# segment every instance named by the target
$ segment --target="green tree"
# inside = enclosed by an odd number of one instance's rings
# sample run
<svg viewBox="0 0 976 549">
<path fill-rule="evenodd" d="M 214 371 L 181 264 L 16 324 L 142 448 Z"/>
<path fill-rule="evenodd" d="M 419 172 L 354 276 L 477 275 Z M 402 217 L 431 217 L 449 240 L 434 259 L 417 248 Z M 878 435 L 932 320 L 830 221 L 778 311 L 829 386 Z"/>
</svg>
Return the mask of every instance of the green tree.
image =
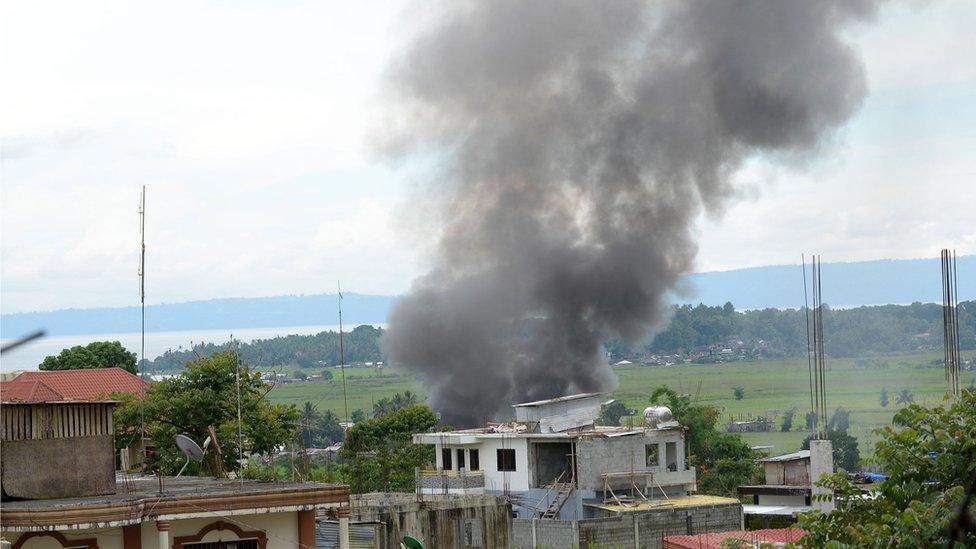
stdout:
<svg viewBox="0 0 976 549">
<path fill-rule="evenodd" d="M 409 390 L 402 393 L 397 393 L 391 398 L 384 397 L 374 403 L 373 410 L 373 418 L 383 417 L 403 408 L 418 404 L 418 398 L 416 394 Z"/>
<path fill-rule="evenodd" d="M 867 499 L 844 475 L 835 475 L 820 484 L 835 491 L 837 510 L 828 514 L 807 513 L 800 517 L 800 526 L 809 533 L 801 541 L 808 547 L 951 547 L 949 533 L 965 498 L 966 487 L 976 476 L 976 409 L 976 393 L 964 390 L 961 397 L 930 409 L 911 403 L 896 414 L 892 426 L 878 431 L 881 438 L 875 446 L 874 458 L 890 478 L 876 487 L 876 496 Z M 971 532 L 955 539 L 957 547 L 976 547 L 976 536 Z M 967 511 L 971 517 L 976 512 L 976 506 L 971 499 Z"/>
<path fill-rule="evenodd" d="M 860 458 L 858 442 L 856 438 L 850 435 L 846 431 L 836 430 L 827 430 L 827 438 L 832 442 L 832 454 L 834 466 L 848 472 L 858 471 Z M 810 450 L 810 441 L 817 437 L 812 434 L 805 438 L 801 446 L 802 450 Z"/>
<path fill-rule="evenodd" d="M 415 489 L 414 469 L 434 460 L 433 449 L 426 445 L 416 445 L 412 443 L 412 434 L 420 432 L 427 432 L 437 424 L 436 415 L 428 406 L 412 405 L 370 420 L 361 421 L 347 431 L 345 441 L 340 453 L 345 469 L 345 476 L 350 482 L 350 489 L 355 493 L 375 491 L 388 491 L 411 492 Z"/>
<path fill-rule="evenodd" d="M 350 415 L 350 421 L 355 424 L 365 420 L 366 418 L 365 412 L 361 409 L 355 409 Z"/>
<path fill-rule="evenodd" d="M 294 375 L 295 378 L 301 381 L 307 381 L 308 377 L 306 373 L 301 371 L 297 371 Z"/>
<path fill-rule="evenodd" d="M 914 403 L 914 396 L 912 392 L 908 389 L 903 389 L 896 398 L 896 403 L 902 405 L 906 405 Z"/>
<path fill-rule="evenodd" d="M 621 417 L 629 415 L 633 412 L 625 406 L 621 401 L 616 400 L 609 405 L 602 407 L 597 422 L 600 425 L 619 426 Z"/>
<path fill-rule="evenodd" d="M 739 386 L 733 388 L 733 393 L 735 400 L 742 400 L 744 397 L 745 392 L 743 387 Z"/>
<path fill-rule="evenodd" d="M 299 427 L 298 432 L 298 438 L 303 447 L 308 448 L 316 447 L 316 443 L 319 437 L 318 430 L 321 419 L 321 415 L 318 411 L 316 406 L 311 401 L 306 401 L 300 410 L 298 416 Z"/>
<path fill-rule="evenodd" d="M 756 456 L 748 444 L 735 434 L 722 432 L 717 429 L 720 413 L 716 407 L 692 403 L 690 395 L 679 395 L 669 388 L 663 386 L 656 389 L 651 396 L 651 403 L 656 404 L 665 404 L 670 408 L 675 419 L 687 428 L 686 439 L 690 456 L 690 464 L 698 469 L 699 491 L 706 494 L 735 496 L 738 485 L 748 484 L 757 480 L 760 470 L 754 461 Z"/>
<path fill-rule="evenodd" d="M 883 407 L 887 407 L 889 403 L 889 396 L 886 387 L 883 387 L 881 392 L 879 404 Z"/>
<path fill-rule="evenodd" d="M 839 406 L 835 411 L 828 422 L 827 429 L 845 432 L 849 431 L 850 421 L 850 412 Z"/>
<path fill-rule="evenodd" d="M 792 428 L 794 417 L 798 410 L 794 407 L 785 414 L 781 426 L 781 432 L 789 432 Z"/>
<path fill-rule="evenodd" d="M 76 346 L 63 350 L 57 355 L 47 356 L 39 366 L 39 370 L 63 370 L 120 367 L 134 374 L 138 374 L 136 359 L 136 354 L 125 349 L 119 341 L 96 341 L 84 346 Z"/>
<path fill-rule="evenodd" d="M 215 428 L 221 450 L 221 468 L 226 471 L 238 470 L 238 454 L 237 389 L 240 385 L 242 429 L 245 454 L 268 454 L 295 438 L 299 414 L 293 405 L 272 404 L 265 397 L 271 386 L 261 381 L 259 372 L 252 372 L 245 366 L 240 366 L 240 382 L 237 381 L 238 356 L 233 352 L 224 352 L 188 363 L 183 374 L 152 384 L 147 391 L 142 410 L 138 400 L 130 398 L 116 410 L 116 432 L 127 433 L 138 432 L 141 417 L 145 418 L 146 431 L 156 448 L 157 460 L 152 466 L 164 474 L 176 474 L 186 459 L 174 443 L 176 434 L 184 434 L 200 444 L 207 438 L 209 425 Z M 217 469 L 213 453 L 208 450 L 208 457 L 202 465 L 191 461 L 186 474 L 200 474 L 206 466 L 211 473 Z"/>
</svg>

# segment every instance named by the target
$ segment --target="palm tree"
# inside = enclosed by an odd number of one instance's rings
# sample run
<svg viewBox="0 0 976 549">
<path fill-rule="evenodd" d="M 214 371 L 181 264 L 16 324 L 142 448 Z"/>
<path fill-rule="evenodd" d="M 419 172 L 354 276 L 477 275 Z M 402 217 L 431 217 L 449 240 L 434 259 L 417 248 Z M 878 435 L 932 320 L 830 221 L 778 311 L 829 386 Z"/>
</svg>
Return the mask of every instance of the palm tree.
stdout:
<svg viewBox="0 0 976 549">
<path fill-rule="evenodd" d="M 321 415 L 318 411 L 316 405 L 309 401 L 306 401 L 299 413 L 299 422 L 300 426 L 299 433 L 300 440 L 305 448 L 314 447 L 317 436 L 318 426 L 321 420 Z"/>
<path fill-rule="evenodd" d="M 911 391 L 907 389 L 903 389 L 898 395 L 896 399 L 897 404 L 905 405 L 909 404 L 914 403 L 914 397 Z"/>
</svg>

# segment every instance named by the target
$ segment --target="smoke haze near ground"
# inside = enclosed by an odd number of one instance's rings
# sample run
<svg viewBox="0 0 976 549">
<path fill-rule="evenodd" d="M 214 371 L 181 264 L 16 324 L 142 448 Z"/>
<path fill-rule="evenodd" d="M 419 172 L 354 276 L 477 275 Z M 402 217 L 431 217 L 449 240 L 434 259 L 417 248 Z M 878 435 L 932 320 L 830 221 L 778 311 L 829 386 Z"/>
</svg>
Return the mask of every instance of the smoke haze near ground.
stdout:
<svg viewBox="0 0 976 549">
<path fill-rule="evenodd" d="M 717 214 L 735 194 L 730 178 L 751 155 L 778 154 L 795 158 L 817 153 L 823 141 L 858 109 L 867 92 L 863 66 L 841 35 L 850 24 L 874 18 L 878 2 L 845 0 L 601 2 L 556 0 L 471 2 L 452 1 L 439 5 L 441 15 L 416 35 L 389 69 L 389 83 L 398 95 L 396 121 L 383 144 L 388 155 L 425 154 L 440 160 L 432 187 L 445 219 L 433 266 L 393 308 L 384 345 L 393 363 L 423 375 L 432 403 L 446 423 L 469 427 L 508 410 L 509 403 L 576 392 L 614 389 L 616 381 L 604 357 L 601 342 L 612 334 L 634 341 L 648 336 L 667 314 L 667 295 L 695 261 L 694 220 L 704 210 Z"/>
</svg>

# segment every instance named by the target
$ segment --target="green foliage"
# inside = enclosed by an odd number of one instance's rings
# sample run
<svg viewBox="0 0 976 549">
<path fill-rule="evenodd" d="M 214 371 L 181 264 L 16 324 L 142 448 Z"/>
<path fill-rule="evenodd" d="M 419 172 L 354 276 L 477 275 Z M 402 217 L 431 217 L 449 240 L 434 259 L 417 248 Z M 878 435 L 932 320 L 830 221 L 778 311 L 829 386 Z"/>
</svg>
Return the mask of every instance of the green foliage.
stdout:
<svg viewBox="0 0 976 549">
<path fill-rule="evenodd" d="M 142 411 L 139 401 L 131 397 L 116 409 L 116 432 L 138 434 L 140 419 L 144 415 L 147 433 L 156 447 L 158 457 L 152 466 L 164 474 L 175 474 L 186 460 L 174 443 L 175 434 L 183 434 L 201 444 L 208 435 L 208 426 L 214 426 L 220 444 L 223 471 L 238 469 L 237 376 L 238 357 L 232 352 L 224 352 L 189 363 L 181 375 L 152 384 L 146 394 Z M 243 425 L 244 452 L 254 454 L 267 454 L 295 438 L 298 413 L 294 406 L 271 403 L 264 397 L 271 387 L 260 380 L 260 374 L 240 366 L 240 394 Z M 191 462 L 186 474 L 203 474 L 205 466 L 212 474 L 217 468 L 213 452 L 209 450 L 203 464 Z"/>
<path fill-rule="evenodd" d="M 382 398 L 373 405 L 373 418 L 379 418 L 385 416 L 404 408 L 418 404 L 419 401 L 417 395 L 411 391 L 407 390 L 402 393 L 397 393 L 391 398 Z"/>
<path fill-rule="evenodd" d="M 721 412 L 715 407 L 693 403 L 689 395 L 679 395 L 669 388 L 663 386 L 656 389 L 651 396 L 651 402 L 655 404 L 664 403 L 671 409 L 675 419 L 688 429 L 686 433 L 686 443 L 689 449 L 691 465 L 697 467 L 699 489 L 701 493 L 718 495 L 735 496 L 737 486 L 754 482 L 758 479 L 760 471 L 754 460 L 756 456 L 749 446 L 735 434 L 718 431 L 717 426 Z"/>
<path fill-rule="evenodd" d="M 674 307 L 670 322 L 650 343 L 639 348 L 630 348 L 618 340 L 609 341 L 606 346 L 615 359 L 633 357 L 643 353 L 671 353 L 684 352 L 737 337 L 745 343 L 750 355 L 774 358 L 806 356 L 806 317 L 803 309 L 767 309 L 736 312 L 731 303 L 719 307 L 682 305 Z M 851 357 L 938 348 L 941 344 L 942 312 L 940 305 L 933 303 L 914 303 L 910 305 L 868 306 L 839 310 L 827 309 L 823 320 L 831 357 Z M 965 301 L 959 305 L 961 346 L 965 350 L 976 349 L 976 301 Z M 884 361 L 864 361 L 864 368 L 887 368 Z"/>
<path fill-rule="evenodd" d="M 736 401 L 737 400 L 741 400 L 744 398 L 745 392 L 744 388 L 740 386 L 737 386 L 733 388 L 733 395 Z"/>
<path fill-rule="evenodd" d="M 903 389 L 896 398 L 896 403 L 902 405 L 906 405 L 914 403 L 914 396 L 912 392 L 908 389 Z"/>
<path fill-rule="evenodd" d="M 831 441 L 833 450 L 832 455 L 835 468 L 838 468 L 848 472 L 856 472 L 859 468 L 860 456 L 858 443 L 856 438 L 850 435 L 846 431 L 836 430 L 827 430 L 827 438 Z M 810 441 L 817 437 L 812 434 L 805 438 L 800 448 L 806 450 L 810 450 Z"/>
<path fill-rule="evenodd" d="M 434 460 L 433 449 L 428 445 L 412 445 L 412 434 L 428 431 L 437 424 L 437 417 L 429 407 L 421 405 L 412 405 L 370 420 L 361 421 L 348 430 L 344 444 L 340 453 L 351 490 L 355 493 L 375 491 L 399 491 L 412 492 L 415 487 L 414 469 Z"/>
<path fill-rule="evenodd" d="M 299 412 L 299 425 L 298 438 L 304 448 L 318 448 L 327 447 L 343 439 L 343 430 L 338 416 L 330 410 L 321 413 L 313 403 L 306 401 Z"/>
<path fill-rule="evenodd" d="M 926 547 L 949 546 L 948 530 L 963 501 L 965 487 L 976 473 L 976 393 L 964 390 L 961 398 L 932 408 L 911 404 L 898 412 L 894 418 L 895 427 L 887 427 L 879 432 L 881 439 L 875 446 L 875 458 L 890 478 L 878 487 L 877 497 L 864 498 L 858 489 L 842 475 L 836 475 L 820 484 L 835 491 L 838 510 L 826 515 L 806 514 L 800 518 L 800 526 L 809 532 L 803 540 L 806 546 L 825 546 L 829 541 L 860 547 Z M 969 534 L 958 546 L 976 546 L 976 536 Z M 968 512 L 972 515 L 976 510 L 971 502 Z"/>
<path fill-rule="evenodd" d="M 597 422 L 600 425 L 619 426 L 621 417 L 635 413 L 619 400 L 615 400 L 614 402 L 607 406 L 602 407 Z"/>
<path fill-rule="evenodd" d="M 365 420 L 366 418 L 365 412 L 361 409 L 355 409 L 350 415 L 350 421 L 355 424 Z"/>
<path fill-rule="evenodd" d="M 889 397 L 888 392 L 886 387 L 883 387 L 881 393 L 880 397 L 879 402 L 882 407 L 887 407 L 889 403 Z"/>
<path fill-rule="evenodd" d="M 169 350 L 150 363 L 153 369 L 163 371 L 179 370 L 189 361 L 197 357 L 206 357 L 236 347 L 244 362 L 266 366 L 279 366 L 296 365 L 303 368 L 321 366 L 336 366 L 340 364 L 339 332 L 326 331 L 312 335 L 293 335 L 253 341 L 248 343 L 234 341 L 227 344 L 218 344 L 206 343 L 195 345 L 190 349 Z M 379 342 L 384 330 L 367 325 L 361 325 L 349 332 L 344 333 L 342 339 L 344 356 L 347 363 L 382 360 Z"/>
<path fill-rule="evenodd" d="M 138 369 L 136 363 L 136 354 L 125 349 L 119 341 L 96 341 L 84 346 L 76 346 L 63 350 L 57 355 L 47 356 L 39 366 L 39 370 L 62 370 L 119 367 L 138 375 Z"/>
<path fill-rule="evenodd" d="M 781 432 L 789 432 L 792 428 L 794 417 L 798 410 L 794 407 L 787 412 L 784 416 L 781 426 Z"/>
<path fill-rule="evenodd" d="M 828 421 L 827 429 L 845 432 L 849 431 L 850 423 L 850 412 L 841 407 L 836 409 L 834 413 Z"/>
</svg>

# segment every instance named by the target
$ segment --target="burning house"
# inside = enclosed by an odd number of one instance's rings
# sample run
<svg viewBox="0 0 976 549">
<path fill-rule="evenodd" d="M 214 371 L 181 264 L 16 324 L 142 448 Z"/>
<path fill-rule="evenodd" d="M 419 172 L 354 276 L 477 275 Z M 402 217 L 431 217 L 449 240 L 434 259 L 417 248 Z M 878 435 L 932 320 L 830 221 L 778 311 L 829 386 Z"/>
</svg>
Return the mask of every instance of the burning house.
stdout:
<svg viewBox="0 0 976 549">
<path fill-rule="evenodd" d="M 435 469 L 418 471 L 418 490 L 423 494 L 505 494 L 511 496 L 517 517 L 576 519 L 595 515 L 591 504 L 656 500 L 684 496 L 696 490 L 695 470 L 687 465 L 684 428 L 671 418 L 667 408 L 649 408 L 646 424 L 639 427 L 613 427 L 596 425 L 601 405 L 600 393 L 585 393 L 514 405 L 516 420 L 509 423 L 489 423 L 483 427 L 447 432 L 414 434 L 414 443 L 435 446 L 436 464 Z"/>
</svg>

